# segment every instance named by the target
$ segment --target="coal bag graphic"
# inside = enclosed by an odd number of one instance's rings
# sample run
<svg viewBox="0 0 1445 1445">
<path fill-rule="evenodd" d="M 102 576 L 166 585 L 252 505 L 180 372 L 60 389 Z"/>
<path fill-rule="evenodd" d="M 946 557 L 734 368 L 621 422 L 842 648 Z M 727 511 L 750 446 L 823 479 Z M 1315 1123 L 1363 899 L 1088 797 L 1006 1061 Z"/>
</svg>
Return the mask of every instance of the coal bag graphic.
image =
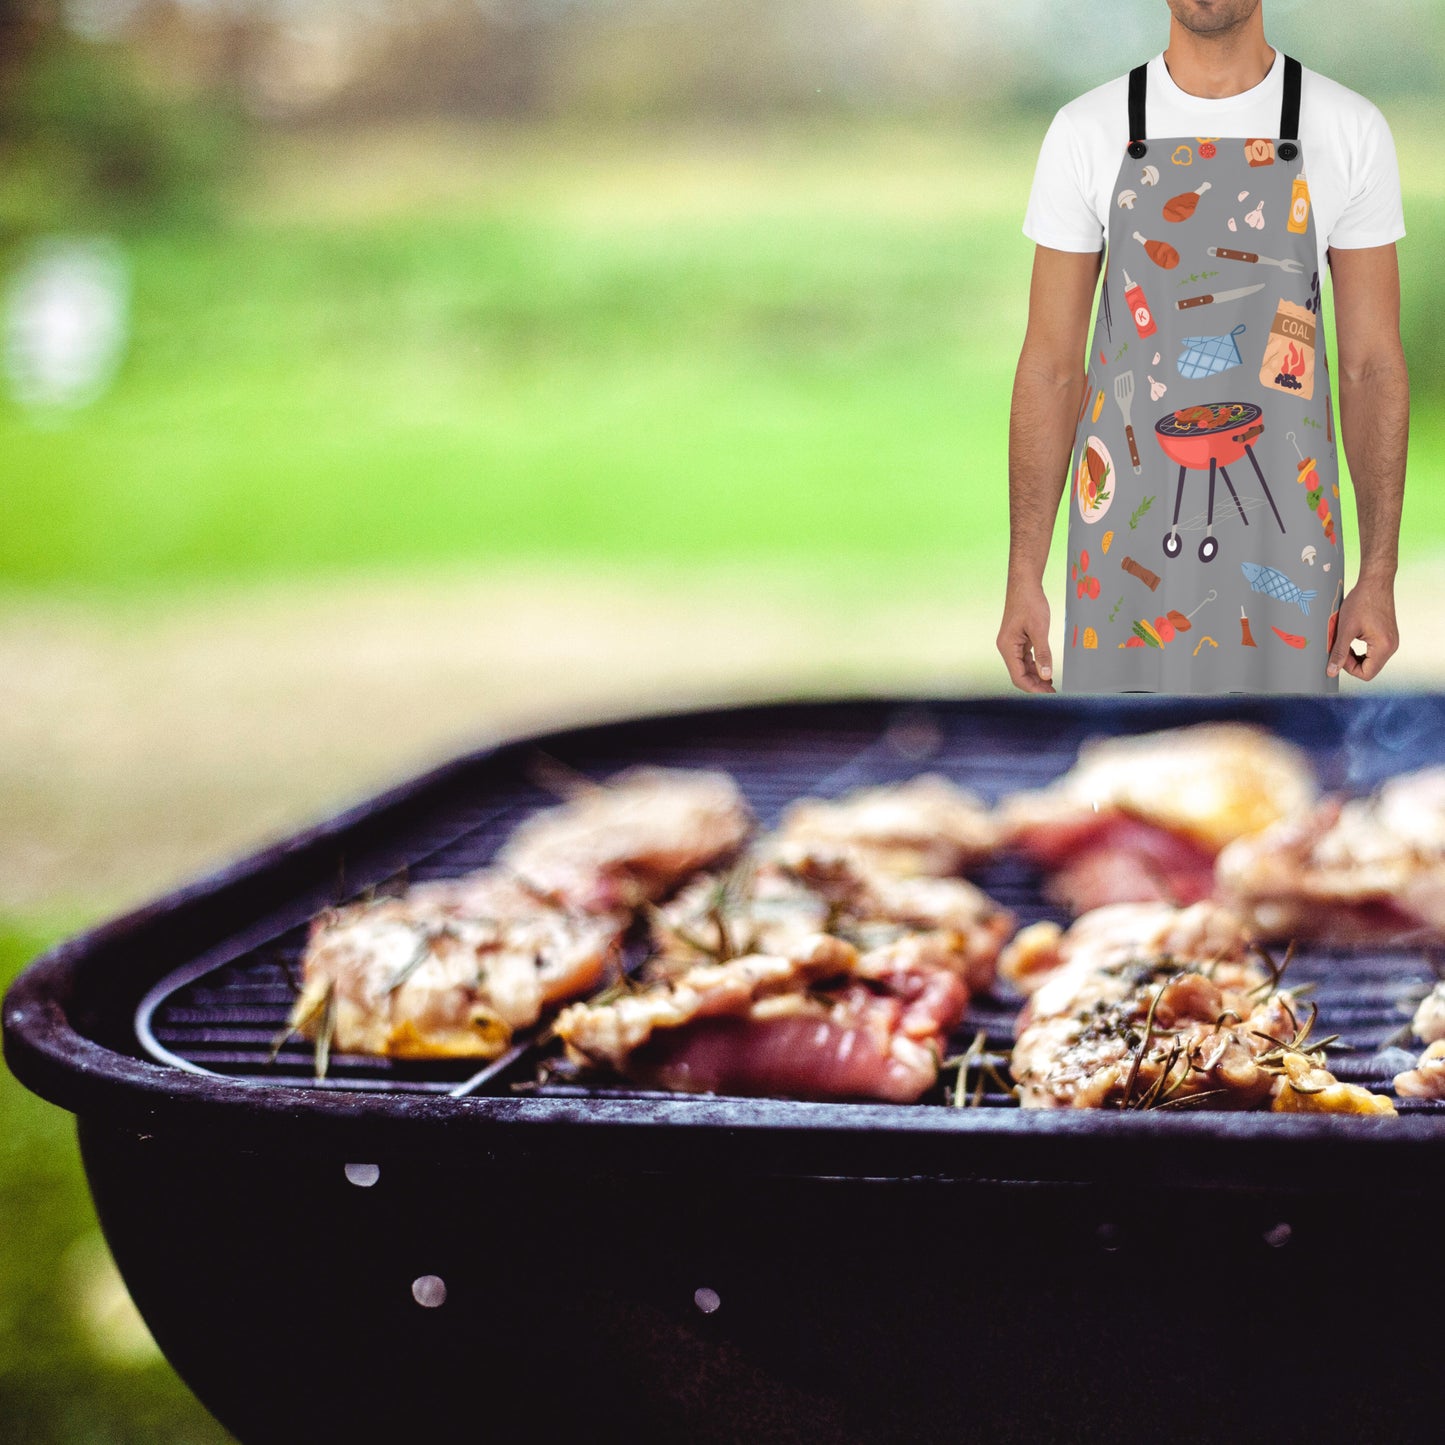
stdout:
<svg viewBox="0 0 1445 1445">
<path fill-rule="evenodd" d="M 1185 348 L 1176 362 L 1181 375 L 1189 380 L 1212 376 L 1241 364 L 1242 359 L 1236 338 L 1246 330 L 1246 324 L 1241 322 L 1228 333 L 1209 336 L 1185 337 Z"/>
<path fill-rule="evenodd" d="M 1264 385 L 1309 401 L 1313 397 L 1316 341 L 1316 319 L 1310 308 L 1280 299 L 1262 358 L 1259 380 Z"/>
</svg>

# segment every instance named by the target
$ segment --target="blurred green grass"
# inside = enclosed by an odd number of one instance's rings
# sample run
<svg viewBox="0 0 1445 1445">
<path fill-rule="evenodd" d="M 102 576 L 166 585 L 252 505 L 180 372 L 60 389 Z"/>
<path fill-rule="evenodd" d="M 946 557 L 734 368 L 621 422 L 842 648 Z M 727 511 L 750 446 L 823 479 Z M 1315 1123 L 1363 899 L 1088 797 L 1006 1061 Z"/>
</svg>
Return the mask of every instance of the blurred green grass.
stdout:
<svg viewBox="0 0 1445 1445">
<path fill-rule="evenodd" d="M 1014 361 L 1022 340 L 1032 245 L 1018 231 L 1037 137 L 1026 129 L 993 137 L 862 138 L 853 152 L 836 137 L 795 136 L 778 152 L 742 138 L 699 151 L 691 205 L 658 204 L 684 162 L 587 140 L 487 141 L 472 194 L 421 182 L 409 210 L 344 200 L 385 189 L 353 161 L 344 194 L 317 176 L 314 206 L 305 204 L 305 147 L 280 152 L 219 228 L 138 232 L 127 241 L 134 272 L 134 342 L 117 384 L 104 400 L 65 420 L 0 411 L 0 447 L 12 478 L 0 540 L 0 575 L 16 586 L 155 587 L 177 582 L 525 559 L 836 560 L 853 566 L 904 559 L 998 572 L 1007 538 L 1007 419 Z M 1428 259 L 1445 236 L 1445 204 L 1412 193 L 1403 258 L 1411 349 L 1426 352 L 1414 428 L 1414 472 L 1435 473 L 1442 456 L 1438 326 L 1445 280 Z M 1440 488 L 1412 492 L 1407 546 L 1434 543 L 1445 531 Z M 426 166 L 395 142 L 386 165 L 405 174 Z"/>
</svg>

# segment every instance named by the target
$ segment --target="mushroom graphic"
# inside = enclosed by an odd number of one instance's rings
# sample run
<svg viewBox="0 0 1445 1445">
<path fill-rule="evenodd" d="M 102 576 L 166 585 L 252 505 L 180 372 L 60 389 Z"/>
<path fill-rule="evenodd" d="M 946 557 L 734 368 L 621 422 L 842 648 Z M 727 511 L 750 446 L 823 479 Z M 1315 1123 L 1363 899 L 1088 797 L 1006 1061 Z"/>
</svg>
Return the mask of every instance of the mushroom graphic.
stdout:
<svg viewBox="0 0 1445 1445">
<path fill-rule="evenodd" d="M 1301 560 L 1311 566 L 1313 566 L 1316 560 L 1316 548 L 1312 545 L 1306 545 L 1303 549 L 1301 555 Z"/>
<path fill-rule="evenodd" d="M 1152 164 L 1145 167 L 1141 179 L 1141 183 L 1150 186 L 1157 184 L 1159 177 L 1159 173 L 1156 167 Z"/>
<path fill-rule="evenodd" d="M 1136 192 L 1131 189 L 1126 189 L 1119 194 L 1118 203 L 1121 208 L 1126 208 L 1132 210 L 1138 198 Z"/>
</svg>

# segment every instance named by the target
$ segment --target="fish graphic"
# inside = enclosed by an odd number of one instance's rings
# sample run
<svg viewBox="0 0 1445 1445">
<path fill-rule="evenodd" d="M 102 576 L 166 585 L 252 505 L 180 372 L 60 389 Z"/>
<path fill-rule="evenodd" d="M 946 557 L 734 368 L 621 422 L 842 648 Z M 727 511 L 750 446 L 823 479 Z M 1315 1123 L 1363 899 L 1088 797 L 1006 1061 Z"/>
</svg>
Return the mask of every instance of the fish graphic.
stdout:
<svg viewBox="0 0 1445 1445">
<path fill-rule="evenodd" d="M 1249 580 L 1251 589 L 1285 602 L 1297 603 L 1305 615 L 1309 616 L 1309 600 L 1317 595 L 1317 589 L 1302 589 L 1282 572 L 1274 568 L 1254 563 L 1245 562 L 1240 564 L 1245 577 Z"/>
</svg>

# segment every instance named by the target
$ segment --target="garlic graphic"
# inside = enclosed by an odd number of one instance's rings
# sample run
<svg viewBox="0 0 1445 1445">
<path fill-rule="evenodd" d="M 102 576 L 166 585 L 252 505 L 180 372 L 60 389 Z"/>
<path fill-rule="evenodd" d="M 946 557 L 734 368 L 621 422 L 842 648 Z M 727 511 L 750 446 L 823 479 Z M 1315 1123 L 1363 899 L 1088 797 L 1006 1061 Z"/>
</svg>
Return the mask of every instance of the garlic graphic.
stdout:
<svg viewBox="0 0 1445 1445">
<path fill-rule="evenodd" d="M 1161 358 L 1161 353 L 1156 351 L 1152 359 L 1152 364 L 1159 365 Z"/>
<path fill-rule="evenodd" d="M 1235 218 L 1231 217 L 1227 221 L 1228 229 L 1232 232 L 1237 232 L 1237 224 Z"/>
<path fill-rule="evenodd" d="M 1245 216 L 1245 223 L 1256 229 L 1262 229 L 1265 224 L 1262 212 L 1264 203 L 1262 199 L 1255 209 Z"/>
<path fill-rule="evenodd" d="M 1150 374 L 1147 378 L 1150 383 L 1152 401 L 1157 401 L 1168 389 L 1165 384 L 1157 381 Z M 1158 358 L 1156 355 L 1156 362 Z"/>
<path fill-rule="evenodd" d="M 1246 190 L 1239 193 L 1237 199 L 1240 203 L 1247 199 L 1250 193 Z"/>
</svg>

